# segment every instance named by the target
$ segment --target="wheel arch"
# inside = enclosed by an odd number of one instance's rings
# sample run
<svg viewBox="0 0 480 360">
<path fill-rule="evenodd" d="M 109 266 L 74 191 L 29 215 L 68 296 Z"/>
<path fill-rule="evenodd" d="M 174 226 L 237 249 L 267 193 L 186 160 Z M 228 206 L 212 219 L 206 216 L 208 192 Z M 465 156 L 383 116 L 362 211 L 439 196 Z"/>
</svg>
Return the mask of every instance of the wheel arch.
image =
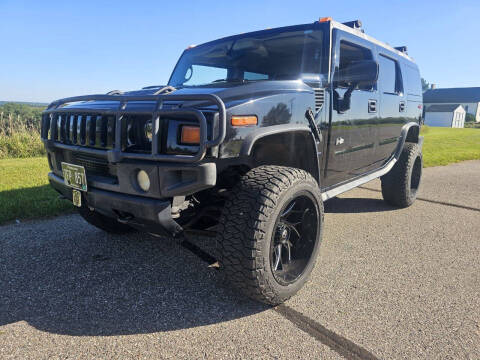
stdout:
<svg viewBox="0 0 480 360">
<path fill-rule="evenodd" d="M 241 152 L 241 156 L 248 157 L 251 167 L 255 167 L 263 165 L 280 165 L 298 168 L 306 171 L 312 175 L 318 183 L 320 183 L 318 157 L 317 152 L 316 143 L 310 128 L 306 125 L 296 124 L 285 124 L 261 128 L 249 134 L 245 139 L 242 145 Z"/>
<path fill-rule="evenodd" d="M 402 127 L 400 136 L 394 156 L 397 161 L 400 158 L 405 142 L 409 142 L 418 144 L 421 146 L 423 143 L 423 138 L 420 134 L 420 125 L 415 122 L 409 122 Z"/>
</svg>

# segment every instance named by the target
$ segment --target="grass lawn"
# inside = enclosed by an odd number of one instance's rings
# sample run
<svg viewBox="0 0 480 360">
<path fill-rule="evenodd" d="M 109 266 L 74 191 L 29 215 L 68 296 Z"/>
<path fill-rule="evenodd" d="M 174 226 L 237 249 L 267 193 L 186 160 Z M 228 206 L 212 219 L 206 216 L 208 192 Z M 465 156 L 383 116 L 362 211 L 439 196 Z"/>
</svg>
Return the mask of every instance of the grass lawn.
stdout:
<svg viewBox="0 0 480 360">
<path fill-rule="evenodd" d="M 445 165 L 466 160 L 480 159 L 480 129 L 470 128 L 459 129 L 453 128 L 448 128 L 430 127 L 424 126 L 421 133 L 424 137 L 423 153 L 424 161 L 424 167 Z"/>
<path fill-rule="evenodd" d="M 58 199 L 58 193 L 51 188 L 48 182 L 47 175 L 49 171 L 46 157 L 34 157 L 36 158 L 12 159 L 8 159 L 0 160 L 0 224 L 13 220 L 49 216 L 72 211 L 73 206 L 67 201 Z"/>
</svg>

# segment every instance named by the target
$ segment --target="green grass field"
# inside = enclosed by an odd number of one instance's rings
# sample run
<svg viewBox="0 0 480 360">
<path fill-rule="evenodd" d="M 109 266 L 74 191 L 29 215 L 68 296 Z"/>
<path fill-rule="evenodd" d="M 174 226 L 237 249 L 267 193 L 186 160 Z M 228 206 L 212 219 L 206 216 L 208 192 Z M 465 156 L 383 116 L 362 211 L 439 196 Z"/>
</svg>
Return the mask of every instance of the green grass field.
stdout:
<svg viewBox="0 0 480 360">
<path fill-rule="evenodd" d="M 59 199 L 57 192 L 52 189 L 48 183 L 47 175 L 49 171 L 46 157 L 34 157 L 36 158 L 16 159 L 8 159 L 0 160 L 0 224 L 18 219 L 22 219 L 42 217 L 56 215 L 66 212 L 71 212 L 73 207 L 68 201 Z"/>
<path fill-rule="evenodd" d="M 459 129 L 431 127 L 424 126 L 421 133 L 424 137 L 423 153 L 424 159 L 424 167 L 445 165 L 466 160 L 480 159 L 480 129 L 471 128 Z"/>
<path fill-rule="evenodd" d="M 68 201 L 59 199 L 57 193 L 48 185 L 47 175 L 49 168 L 45 157 L 36 157 L 20 159 L 8 159 L 0 160 L 0 224 L 18 219 L 35 218 L 56 215 L 72 211 L 73 207 Z M 443 165 L 471 159 L 480 159 L 480 129 L 457 129 L 424 127 L 421 134 L 425 137 L 423 150 L 425 167 Z"/>
</svg>

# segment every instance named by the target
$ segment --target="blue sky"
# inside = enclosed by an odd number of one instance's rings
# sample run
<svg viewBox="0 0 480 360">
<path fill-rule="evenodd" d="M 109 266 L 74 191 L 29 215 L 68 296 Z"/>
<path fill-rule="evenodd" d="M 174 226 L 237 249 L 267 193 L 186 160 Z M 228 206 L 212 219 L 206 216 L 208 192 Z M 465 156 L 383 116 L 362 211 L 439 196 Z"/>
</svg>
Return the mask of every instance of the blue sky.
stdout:
<svg viewBox="0 0 480 360">
<path fill-rule="evenodd" d="M 407 45 L 411 56 L 416 59 L 423 77 L 441 87 L 480 86 L 480 49 L 478 37 L 478 18 L 480 4 L 478 0 L 439 1 L 421 0 L 412 1 L 408 0 L 357 1 L 351 0 L 327 1 L 320 0 L 216 1 L 203 0 L 147 1 L 89 1 L 40 1 L 0 0 L 0 100 L 34 101 L 47 102 L 63 97 L 92 93 L 104 93 L 112 89 L 131 90 L 150 85 L 165 84 L 181 52 L 190 44 L 197 44 L 228 35 L 274 27 L 312 22 L 323 16 L 330 16 L 341 22 L 357 19 L 362 20 L 366 33 L 395 46 Z"/>
</svg>

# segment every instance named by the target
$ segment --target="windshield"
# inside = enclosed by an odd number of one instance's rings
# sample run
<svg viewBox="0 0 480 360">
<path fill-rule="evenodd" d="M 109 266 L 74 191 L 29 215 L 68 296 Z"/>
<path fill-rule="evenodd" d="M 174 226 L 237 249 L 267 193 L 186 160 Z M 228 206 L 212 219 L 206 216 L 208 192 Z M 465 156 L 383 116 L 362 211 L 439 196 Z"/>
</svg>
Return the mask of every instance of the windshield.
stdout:
<svg viewBox="0 0 480 360">
<path fill-rule="evenodd" d="M 185 51 L 179 61 L 169 81 L 169 85 L 176 87 L 189 86 L 199 86 L 220 83 L 241 83 L 251 81 L 278 80 L 292 80 L 299 79 L 302 74 L 319 74 L 324 56 L 323 35 L 322 30 L 307 30 L 277 32 L 273 34 L 269 32 L 260 32 L 256 34 L 247 34 L 243 37 L 237 37 L 205 44 Z"/>
</svg>

